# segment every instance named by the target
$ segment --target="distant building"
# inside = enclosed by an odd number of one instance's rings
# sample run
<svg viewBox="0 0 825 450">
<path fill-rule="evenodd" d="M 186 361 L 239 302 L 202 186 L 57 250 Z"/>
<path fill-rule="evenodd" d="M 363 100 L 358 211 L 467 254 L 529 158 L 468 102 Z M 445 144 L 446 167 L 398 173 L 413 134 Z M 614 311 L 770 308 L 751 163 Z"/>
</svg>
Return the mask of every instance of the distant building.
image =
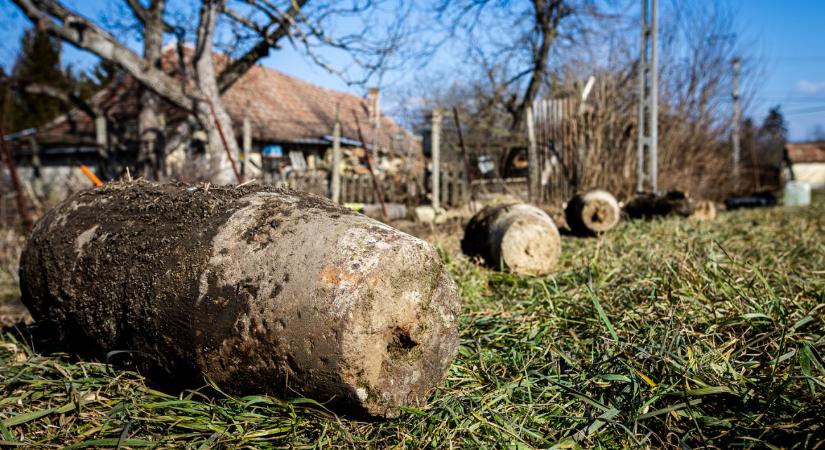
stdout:
<svg viewBox="0 0 825 450">
<path fill-rule="evenodd" d="M 265 172 L 285 169 L 298 171 L 328 168 L 335 115 L 338 109 L 344 153 L 344 170 L 363 173 L 363 148 L 375 144 L 379 158 L 376 165 L 380 171 L 402 172 L 413 175 L 424 170 L 421 140 L 380 111 L 376 89 L 366 98 L 320 87 L 257 64 L 246 72 L 222 97 L 227 111 L 232 119 L 235 135 L 242 146 L 244 120 L 249 121 L 252 144 L 251 164 Z M 130 76 L 123 76 L 90 98 L 91 107 L 105 116 L 107 142 L 105 146 L 100 145 L 99 127 L 90 111 L 75 108 L 41 127 L 6 136 L 13 144 L 15 156 L 25 175 L 33 166 L 35 176 L 74 171 L 81 164 L 96 167 L 110 159 L 126 165 L 136 158 L 139 142 L 137 134 L 137 119 L 140 106 L 140 84 Z M 161 110 L 167 133 L 188 117 L 187 113 L 164 101 Z M 177 67 L 175 51 L 166 51 L 163 66 Z M 184 157 L 183 151 L 177 150 L 167 155 L 166 162 L 172 164 Z M 205 134 L 197 131 L 185 146 L 189 152 Z M 219 66 L 223 56 L 216 56 Z"/>
<path fill-rule="evenodd" d="M 792 179 L 809 183 L 813 189 L 825 189 L 825 142 L 816 142 L 812 143 L 790 143 L 785 145 L 785 178 L 788 180 Z"/>
</svg>

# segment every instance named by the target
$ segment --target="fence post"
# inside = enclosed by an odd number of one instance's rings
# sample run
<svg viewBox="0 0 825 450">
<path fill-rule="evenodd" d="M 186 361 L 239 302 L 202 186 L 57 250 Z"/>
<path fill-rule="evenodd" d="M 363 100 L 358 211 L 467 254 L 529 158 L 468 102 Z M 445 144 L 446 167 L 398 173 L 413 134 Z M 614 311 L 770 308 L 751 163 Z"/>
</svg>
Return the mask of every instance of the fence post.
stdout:
<svg viewBox="0 0 825 450">
<path fill-rule="evenodd" d="M 527 131 L 529 143 L 528 152 L 528 198 L 531 203 L 537 203 L 541 200 L 540 190 L 540 164 L 538 158 L 537 146 L 534 126 L 532 106 L 527 106 L 526 111 L 526 117 Z"/>
<path fill-rule="evenodd" d="M 440 200 L 443 207 L 449 207 L 449 182 L 450 172 L 446 171 L 440 178 L 441 183 L 440 184 L 440 196 L 441 194 Z"/>
<path fill-rule="evenodd" d="M 341 182 L 340 171 L 341 159 L 340 134 L 339 105 L 336 105 L 335 118 L 333 133 L 333 158 L 331 180 L 331 195 L 333 203 L 341 203 Z"/>
<path fill-rule="evenodd" d="M 440 142 L 441 122 L 442 118 L 440 109 L 435 108 L 432 113 L 431 144 L 431 151 L 432 169 L 431 178 L 432 186 L 431 190 L 432 206 L 435 210 L 440 207 Z"/>
</svg>

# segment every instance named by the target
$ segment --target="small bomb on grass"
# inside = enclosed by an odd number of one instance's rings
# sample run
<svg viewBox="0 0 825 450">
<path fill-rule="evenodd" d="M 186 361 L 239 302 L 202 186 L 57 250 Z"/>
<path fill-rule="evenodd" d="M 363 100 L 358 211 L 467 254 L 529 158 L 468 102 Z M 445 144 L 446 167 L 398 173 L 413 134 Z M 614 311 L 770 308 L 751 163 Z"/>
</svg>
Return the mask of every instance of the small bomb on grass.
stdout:
<svg viewBox="0 0 825 450">
<path fill-rule="evenodd" d="M 568 226 L 573 233 L 580 235 L 593 235 L 608 231 L 618 223 L 621 215 L 621 208 L 612 194 L 602 190 L 594 190 L 583 195 L 577 194 L 569 201 L 565 209 L 565 216 Z"/>
<path fill-rule="evenodd" d="M 462 252 L 468 256 L 480 256 L 489 267 L 497 268 L 502 266 L 511 272 L 538 275 L 545 275 L 551 272 L 559 259 L 561 247 L 560 235 L 552 219 L 543 211 L 533 206 L 524 204 L 503 204 L 484 208 L 471 218 L 465 228 L 465 233 L 461 243 Z"/>
</svg>

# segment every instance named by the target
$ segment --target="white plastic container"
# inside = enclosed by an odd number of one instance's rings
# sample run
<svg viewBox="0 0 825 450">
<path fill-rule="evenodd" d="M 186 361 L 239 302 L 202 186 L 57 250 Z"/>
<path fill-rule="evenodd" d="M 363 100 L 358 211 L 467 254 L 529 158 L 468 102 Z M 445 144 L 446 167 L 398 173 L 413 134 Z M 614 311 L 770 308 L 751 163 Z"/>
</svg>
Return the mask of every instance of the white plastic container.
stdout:
<svg viewBox="0 0 825 450">
<path fill-rule="evenodd" d="M 811 199 L 811 187 L 809 183 L 800 181 L 787 181 L 784 188 L 783 204 L 786 206 L 809 206 Z"/>
</svg>

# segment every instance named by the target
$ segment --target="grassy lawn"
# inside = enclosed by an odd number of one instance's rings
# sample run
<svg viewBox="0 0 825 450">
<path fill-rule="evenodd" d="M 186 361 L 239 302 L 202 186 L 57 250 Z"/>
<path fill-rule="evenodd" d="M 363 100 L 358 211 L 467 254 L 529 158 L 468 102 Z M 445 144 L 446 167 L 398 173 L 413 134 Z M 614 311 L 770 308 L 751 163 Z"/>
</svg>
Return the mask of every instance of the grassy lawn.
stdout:
<svg viewBox="0 0 825 450">
<path fill-rule="evenodd" d="M 566 238 L 558 273 L 548 278 L 519 277 L 486 270 L 444 251 L 444 257 L 461 289 L 464 303 L 460 353 L 441 388 L 434 393 L 427 408 L 408 410 L 397 421 L 363 422 L 339 418 L 309 400 L 284 401 L 260 396 L 233 398 L 214 392 L 214 387 L 170 395 L 152 390 L 137 373 L 116 370 L 100 362 L 74 361 L 62 355 L 39 355 L 17 332 L 7 329 L 0 337 L 0 442 L 27 446 L 224 448 L 259 447 L 547 448 L 604 447 L 744 447 L 825 448 L 825 198 L 819 196 L 811 209 L 778 208 L 724 213 L 714 222 L 695 222 L 679 219 L 626 223 L 600 239 Z"/>
</svg>

